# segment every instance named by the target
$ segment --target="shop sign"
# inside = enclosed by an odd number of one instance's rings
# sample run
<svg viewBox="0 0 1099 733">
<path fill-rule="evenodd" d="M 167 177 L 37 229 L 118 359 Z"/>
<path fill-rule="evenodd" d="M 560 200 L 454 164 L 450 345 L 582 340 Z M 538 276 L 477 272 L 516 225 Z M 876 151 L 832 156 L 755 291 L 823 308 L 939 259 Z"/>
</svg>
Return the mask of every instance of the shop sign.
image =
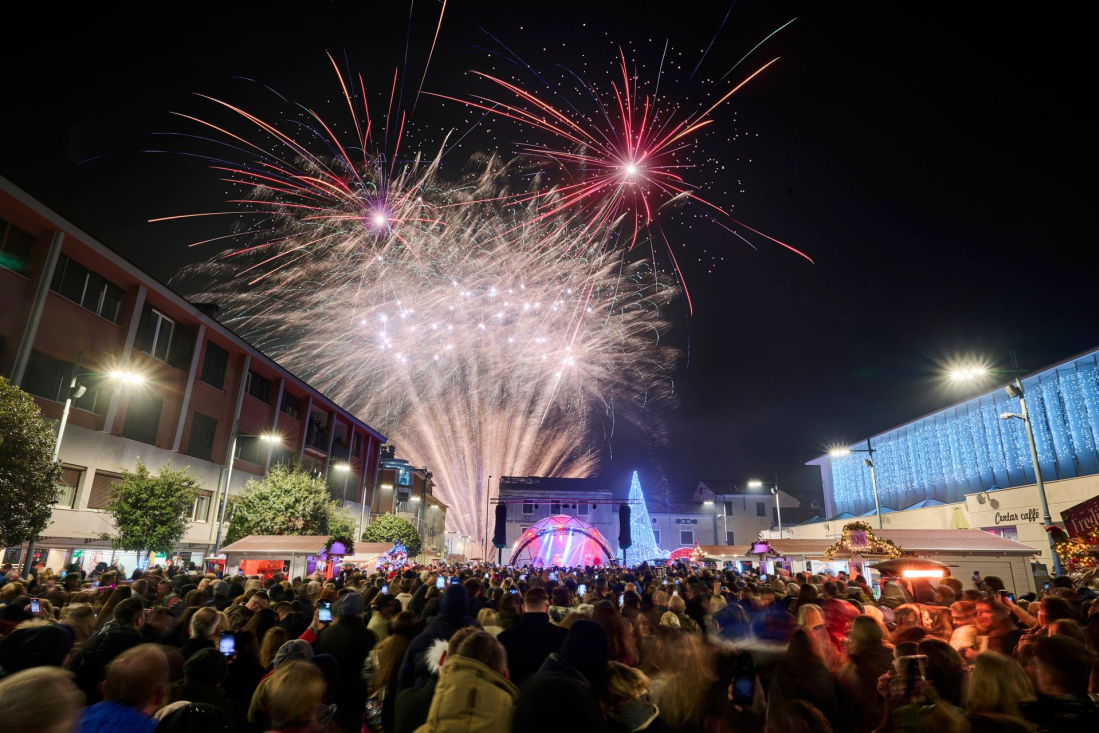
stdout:
<svg viewBox="0 0 1099 733">
<path fill-rule="evenodd" d="M 1039 521 L 1039 510 L 1036 508 L 1031 508 L 1021 513 L 1017 512 L 1006 512 L 1004 513 L 996 512 L 994 516 L 994 522 L 996 526 L 1007 523 L 1030 522 L 1032 523 Z"/>
<path fill-rule="evenodd" d="M 1099 495 L 1060 512 L 1065 525 L 1069 537 L 1083 537 L 1093 528 L 1099 527 Z"/>
<path fill-rule="evenodd" d="M 856 530 L 852 530 L 849 534 L 850 548 L 854 550 L 864 550 L 869 547 L 869 543 L 866 531 Z"/>
</svg>

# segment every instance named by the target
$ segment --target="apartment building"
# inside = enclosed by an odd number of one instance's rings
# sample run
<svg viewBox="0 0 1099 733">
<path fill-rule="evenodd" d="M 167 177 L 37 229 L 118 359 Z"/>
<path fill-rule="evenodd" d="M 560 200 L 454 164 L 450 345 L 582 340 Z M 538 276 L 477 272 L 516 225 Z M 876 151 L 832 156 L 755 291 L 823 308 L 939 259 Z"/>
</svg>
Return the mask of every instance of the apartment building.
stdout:
<svg viewBox="0 0 1099 733">
<path fill-rule="evenodd" d="M 446 558 L 445 527 L 447 505 L 434 495 L 435 484 L 430 471 L 425 467 L 415 467 L 404 459 L 396 458 L 393 445 L 383 449 L 379 464 L 377 497 L 371 509 L 371 518 L 392 512 L 407 519 L 416 526 L 422 542 L 422 550 L 417 559 L 423 562 Z"/>
<path fill-rule="evenodd" d="M 326 482 L 329 492 L 358 517 L 364 498 L 369 502 L 384 436 L 259 351 L 216 320 L 216 309 L 189 302 L 9 182 L 0 177 L 0 372 L 35 397 L 46 418 L 60 419 L 74 367 L 85 392 L 73 403 L 60 447 L 63 466 L 62 491 L 51 521 L 38 544 L 37 557 L 57 570 L 78 553 L 85 566 L 113 556 L 100 534 L 112 531 L 111 518 L 103 510 L 121 469 L 132 469 L 140 458 L 154 472 L 166 464 L 191 468 L 205 487 L 194 505 L 191 524 L 177 551 L 196 563 L 212 552 L 217 538 L 218 510 L 227 482 L 229 494 L 239 492 L 249 479 L 261 477 L 273 463 L 297 458 Z M 25 548 L 7 548 L 4 561 L 20 562 Z M 121 557 L 130 569 L 137 558 Z M 228 457 L 235 434 L 235 456 Z"/>
</svg>

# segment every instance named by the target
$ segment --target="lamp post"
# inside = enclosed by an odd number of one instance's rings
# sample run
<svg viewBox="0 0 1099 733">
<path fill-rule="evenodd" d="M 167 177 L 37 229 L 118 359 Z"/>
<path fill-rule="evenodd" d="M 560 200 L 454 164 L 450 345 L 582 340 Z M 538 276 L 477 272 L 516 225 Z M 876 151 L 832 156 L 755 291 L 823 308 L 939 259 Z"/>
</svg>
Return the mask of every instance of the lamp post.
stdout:
<svg viewBox="0 0 1099 733">
<path fill-rule="evenodd" d="M 876 451 L 872 448 L 869 437 L 866 442 L 867 449 L 853 449 L 845 447 L 834 448 L 828 452 L 833 457 L 844 457 L 853 452 L 860 453 L 865 453 L 869 456 L 863 460 L 864 465 L 870 468 L 871 474 L 873 494 L 875 503 L 875 510 L 878 528 L 881 529 L 883 525 L 879 499 L 878 489 L 876 481 L 876 473 L 873 459 L 873 455 Z"/>
<path fill-rule="evenodd" d="M 760 480 L 750 480 L 747 484 L 749 488 L 759 489 L 767 485 L 774 498 L 779 536 L 782 537 L 782 529 L 781 508 L 777 478 L 775 482 L 764 482 Z"/>
<path fill-rule="evenodd" d="M 225 469 L 226 478 L 219 508 L 214 551 L 215 556 L 220 553 L 226 507 L 238 439 L 258 439 L 273 444 L 282 444 L 281 436 L 274 434 L 248 435 L 241 436 L 238 431 L 234 431 L 230 445 L 229 453 L 226 460 Z"/>
<path fill-rule="evenodd" d="M 1005 420 L 1018 419 L 1023 422 L 1035 475 L 1036 485 L 1038 491 L 1044 526 L 1049 528 L 1053 524 L 1046 494 L 1041 467 L 1039 463 L 1031 420 L 1021 379 L 1015 353 L 1010 352 L 1011 369 L 991 369 L 981 366 L 960 368 L 950 371 L 950 378 L 956 381 L 971 381 L 987 375 L 1009 374 L 1013 381 L 1005 386 L 1006 393 L 1011 397 L 1020 399 L 1020 413 L 1001 413 L 1000 419 Z M 1061 564 L 1052 534 L 1046 531 L 1056 577 L 1062 574 Z"/>
<path fill-rule="evenodd" d="M 714 540 L 715 544 L 720 544 L 717 534 L 718 532 L 717 525 L 718 527 L 717 518 L 717 507 L 716 494 L 714 500 L 707 500 L 703 501 L 703 506 L 709 505 L 713 505 L 713 526 Z"/>
<path fill-rule="evenodd" d="M 78 351 L 70 376 L 66 392 L 66 398 L 54 443 L 52 454 L 52 461 L 57 462 L 59 458 L 60 447 L 67 424 L 72 404 L 86 393 L 88 387 L 80 382 L 81 378 L 100 377 L 125 385 L 134 385 L 143 383 L 144 377 L 135 372 L 122 370 L 115 370 L 105 373 L 80 372 L 80 366 L 82 359 L 82 351 Z M 28 543 L 27 555 L 22 567 L 22 577 L 27 579 L 37 542 L 33 540 Z"/>
</svg>

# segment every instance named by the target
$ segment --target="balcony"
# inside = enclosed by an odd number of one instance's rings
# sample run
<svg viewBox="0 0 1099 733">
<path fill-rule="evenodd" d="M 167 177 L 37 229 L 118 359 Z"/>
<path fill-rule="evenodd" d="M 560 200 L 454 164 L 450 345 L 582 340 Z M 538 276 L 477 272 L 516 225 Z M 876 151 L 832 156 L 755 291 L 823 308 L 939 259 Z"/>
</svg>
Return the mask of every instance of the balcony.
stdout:
<svg viewBox="0 0 1099 733">
<path fill-rule="evenodd" d="M 327 431 L 310 425 L 306 435 L 305 448 L 318 452 L 322 454 L 327 454 L 328 448 L 328 440 Z"/>
</svg>

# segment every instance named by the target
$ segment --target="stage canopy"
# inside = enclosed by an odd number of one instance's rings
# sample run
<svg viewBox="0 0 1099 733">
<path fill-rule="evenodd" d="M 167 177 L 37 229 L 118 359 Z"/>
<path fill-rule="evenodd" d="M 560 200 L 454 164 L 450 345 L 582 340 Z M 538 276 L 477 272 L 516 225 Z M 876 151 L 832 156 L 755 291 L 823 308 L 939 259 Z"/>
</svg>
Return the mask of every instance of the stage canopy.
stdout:
<svg viewBox="0 0 1099 733">
<path fill-rule="evenodd" d="M 548 517 L 532 524 L 514 544 L 510 562 L 514 566 L 588 566 L 604 564 L 613 558 L 609 546 L 598 530 L 591 525 L 573 516 L 558 515 Z"/>
</svg>

